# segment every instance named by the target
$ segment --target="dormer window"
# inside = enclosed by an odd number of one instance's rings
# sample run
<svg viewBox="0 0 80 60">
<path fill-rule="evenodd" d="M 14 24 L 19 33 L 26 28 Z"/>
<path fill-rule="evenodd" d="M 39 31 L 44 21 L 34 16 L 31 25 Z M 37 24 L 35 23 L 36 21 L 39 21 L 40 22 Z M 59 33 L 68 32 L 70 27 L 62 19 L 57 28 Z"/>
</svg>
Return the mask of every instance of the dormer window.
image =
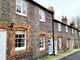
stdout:
<svg viewBox="0 0 80 60">
<path fill-rule="evenodd" d="M 16 13 L 22 15 L 26 16 L 27 10 L 27 4 L 25 0 L 16 0 Z"/>
<path fill-rule="evenodd" d="M 44 22 L 45 22 L 45 12 L 41 9 L 39 9 L 39 21 Z"/>
</svg>

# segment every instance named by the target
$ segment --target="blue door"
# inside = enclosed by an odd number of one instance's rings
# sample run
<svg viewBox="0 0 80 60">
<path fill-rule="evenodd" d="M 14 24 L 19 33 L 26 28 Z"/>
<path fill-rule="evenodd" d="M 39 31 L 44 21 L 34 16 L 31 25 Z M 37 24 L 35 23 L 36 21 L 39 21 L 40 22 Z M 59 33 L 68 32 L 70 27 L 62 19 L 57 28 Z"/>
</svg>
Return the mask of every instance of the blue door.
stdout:
<svg viewBox="0 0 80 60">
<path fill-rule="evenodd" d="M 53 39 L 52 38 L 48 38 L 48 52 L 49 54 L 53 54 Z"/>
</svg>

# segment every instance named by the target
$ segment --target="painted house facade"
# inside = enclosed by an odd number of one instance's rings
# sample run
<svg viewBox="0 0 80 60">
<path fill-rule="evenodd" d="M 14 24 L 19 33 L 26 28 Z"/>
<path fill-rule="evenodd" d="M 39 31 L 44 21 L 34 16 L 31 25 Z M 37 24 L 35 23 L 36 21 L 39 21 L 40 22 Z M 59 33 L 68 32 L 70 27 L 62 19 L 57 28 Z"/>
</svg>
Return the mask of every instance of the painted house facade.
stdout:
<svg viewBox="0 0 80 60">
<path fill-rule="evenodd" d="M 56 50 L 65 49 L 63 48 L 68 48 L 73 49 L 73 45 L 75 47 L 80 46 L 76 44 L 78 43 L 76 40 L 78 40 L 79 36 L 78 37 L 79 29 L 78 31 L 77 29 L 70 26 L 62 22 L 60 22 L 56 20 L 54 20 L 54 12 L 47 9 L 35 2 L 31 0 L 0 0 L 0 38 L 1 36 L 0 41 L 1 39 L 0 44 L 1 44 L 0 47 L 0 51 L 1 49 L 0 54 L 1 52 L 0 56 L 0 60 L 12 60 L 10 59 L 16 60 L 23 59 L 28 60 L 32 59 L 32 54 L 31 55 L 31 56 L 28 54 L 32 53 L 36 53 L 36 57 L 37 56 L 41 56 L 51 54 L 53 54 L 53 45 L 54 45 L 53 41 L 53 37 L 58 41 L 56 42 L 55 43 L 57 47 L 55 47 Z M 76 35 L 72 35 L 71 33 L 71 29 L 72 29 L 76 30 Z M 52 27 L 52 22 L 54 22 L 54 28 L 52 28 L 53 26 Z M 76 36 L 75 40 L 74 40 L 74 36 Z M 69 33 L 67 33 L 68 31 L 69 30 Z M 52 9 L 52 7 L 49 8 Z M 76 41 L 76 43 L 74 42 L 75 41 Z M 58 27 L 59 25 L 59 29 Z M 66 30 L 67 28 L 68 30 Z M 54 32 L 54 36 L 53 34 Z M 35 52 L 33 52 L 34 50 Z"/>
</svg>

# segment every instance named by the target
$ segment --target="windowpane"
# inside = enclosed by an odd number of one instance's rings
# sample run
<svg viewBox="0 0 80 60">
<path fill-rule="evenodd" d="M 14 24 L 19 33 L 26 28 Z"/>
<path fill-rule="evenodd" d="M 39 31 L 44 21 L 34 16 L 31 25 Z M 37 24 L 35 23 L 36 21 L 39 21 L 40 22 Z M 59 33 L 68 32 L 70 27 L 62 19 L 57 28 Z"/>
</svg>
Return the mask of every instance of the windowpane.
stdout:
<svg viewBox="0 0 80 60">
<path fill-rule="evenodd" d="M 24 45 L 24 43 L 21 43 L 22 48 Z"/>
<path fill-rule="evenodd" d="M 18 47 L 21 47 L 21 43 L 18 43 Z"/>
<path fill-rule="evenodd" d="M 24 2 L 23 0 L 22 5 L 22 14 L 26 14 L 26 5 L 27 5 L 25 0 Z"/>
<path fill-rule="evenodd" d="M 17 3 L 21 4 L 21 0 L 16 0 L 17 2 Z"/>
<path fill-rule="evenodd" d="M 16 38 L 18 38 L 18 35 L 16 35 Z"/>
<path fill-rule="evenodd" d="M 20 13 L 21 13 L 21 5 L 18 5 L 17 3 L 17 12 Z"/>
</svg>

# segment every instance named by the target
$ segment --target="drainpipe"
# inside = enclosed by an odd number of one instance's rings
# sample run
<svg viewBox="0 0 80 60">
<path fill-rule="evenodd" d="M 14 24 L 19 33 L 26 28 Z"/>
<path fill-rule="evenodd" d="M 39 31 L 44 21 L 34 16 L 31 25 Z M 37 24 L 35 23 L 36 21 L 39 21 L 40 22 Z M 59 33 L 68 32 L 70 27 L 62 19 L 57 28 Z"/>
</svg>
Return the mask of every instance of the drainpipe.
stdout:
<svg viewBox="0 0 80 60">
<path fill-rule="evenodd" d="M 52 14 L 52 28 L 53 40 L 53 55 L 55 55 L 55 46 L 54 35 L 54 14 Z"/>
<path fill-rule="evenodd" d="M 54 12 L 53 7 L 50 3 L 48 6 L 48 10 L 52 11 L 51 16 L 52 14 L 52 29 L 53 41 L 53 55 L 55 55 L 55 49 L 54 44 L 55 46 L 54 42 L 55 44 L 54 37 Z"/>
</svg>

